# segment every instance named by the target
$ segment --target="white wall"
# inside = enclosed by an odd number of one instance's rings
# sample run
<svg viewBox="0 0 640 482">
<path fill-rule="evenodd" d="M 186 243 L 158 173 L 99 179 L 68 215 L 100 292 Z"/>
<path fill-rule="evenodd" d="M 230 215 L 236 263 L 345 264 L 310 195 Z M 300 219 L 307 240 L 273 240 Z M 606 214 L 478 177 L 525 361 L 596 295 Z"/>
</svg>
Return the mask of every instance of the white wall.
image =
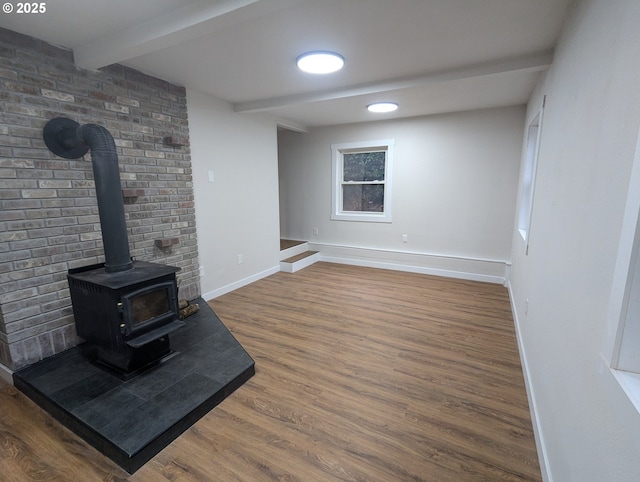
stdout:
<svg viewBox="0 0 640 482">
<path fill-rule="evenodd" d="M 279 229 L 277 144 L 276 125 L 274 121 L 260 115 L 234 113 L 231 106 L 210 96 L 188 89 L 187 95 L 199 255 L 205 274 L 201 279 L 203 298 L 209 299 L 279 270 Z M 213 172 L 214 182 L 208 182 L 208 170 Z M 243 263 L 238 265 L 238 255 L 242 255 Z"/>
<path fill-rule="evenodd" d="M 610 295 L 630 174 L 640 122 L 640 3 L 636 0 L 586 0 L 577 3 L 559 42 L 552 67 L 538 87 L 529 105 L 527 120 L 534 116 L 543 96 L 548 95 L 543 124 L 528 255 L 524 255 L 524 244 L 516 229 L 513 234 L 513 263 L 510 288 L 523 357 L 540 438 L 546 478 L 561 482 L 580 481 L 640 481 L 640 417 L 611 376 L 607 359 L 611 351 L 611 333 L 615 333 L 617 319 L 609 315 Z"/>
<path fill-rule="evenodd" d="M 523 106 L 434 116 L 316 128 L 307 133 L 280 132 L 279 151 L 281 198 L 281 224 L 283 237 L 308 240 L 327 257 L 355 260 L 368 264 L 482 279 L 500 282 L 504 278 L 506 262 L 510 259 L 511 241 L 525 110 Z M 331 221 L 331 144 L 384 139 L 395 139 L 393 183 L 393 223 Z M 402 234 L 408 234 L 408 243 L 402 243 Z M 318 228 L 319 235 L 313 236 L 313 228 Z"/>
</svg>

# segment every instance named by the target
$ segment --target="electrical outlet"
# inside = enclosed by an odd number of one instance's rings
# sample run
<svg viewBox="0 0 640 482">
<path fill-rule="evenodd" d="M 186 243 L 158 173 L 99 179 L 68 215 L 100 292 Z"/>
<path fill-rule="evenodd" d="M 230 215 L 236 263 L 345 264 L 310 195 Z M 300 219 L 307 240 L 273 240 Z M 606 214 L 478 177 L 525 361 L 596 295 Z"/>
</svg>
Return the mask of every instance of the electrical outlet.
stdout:
<svg viewBox="0 0 640 482">
<path fill-rule="evenodd" d="M 313 230 L 313 235 L 316 236 L 319 234 L 319 229 L 316 227 L 314 227 Z"/>
<path fill-rule="evenodd" d="M 204 275 L 204 267 L 202 266 L 201 265 L 198 269 L 198 273 L 200 277 L 203 277 Z"/>
<path fill-rule="evenodd" d="M 403 234 L 402 237 L 402 242 L 404 243 L 408 243 L 408 236 L 407 234 Z"/>
<path fill-rule="evenodd" d="M 239 264 L 243 264 L 243 254 L 238 254 L 237 257 L 237 263 Z"/>
</svg>

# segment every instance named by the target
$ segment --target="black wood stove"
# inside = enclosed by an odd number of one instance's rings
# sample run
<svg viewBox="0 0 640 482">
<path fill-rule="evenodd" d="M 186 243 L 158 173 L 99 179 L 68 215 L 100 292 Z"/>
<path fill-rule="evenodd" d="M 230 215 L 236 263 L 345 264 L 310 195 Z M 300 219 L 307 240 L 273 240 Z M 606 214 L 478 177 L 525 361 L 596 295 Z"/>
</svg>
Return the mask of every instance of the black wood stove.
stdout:
<svg viewBox="0 0 640 482">
<path fill-rule="evenodd" d="M 129 376 L 161 360 L 171 353 L 168 334 L 185 324 L 179 319 L 176 279 L 175 273 L 179 268 L 134 260 L 131 270 L 117 273 L 108 273 L 103 264 L 69 270 L 68 279 L 77 333 L 81 337 L 91 343 L 86 353 L 123 376 Z"/>
<path fill-rule="evenodd" d="M 77 333 L 87 342 L 85 352 L 95 361 L 124 379 L 129 378 L 171 356 L 169 334 L 184 325 L 179 316 L 176 273 L 180 268 L 166 265 L 132 260 L 129 250 L 116 148 L 112 136 L 105 128 L 93 124 L 81 125 L 67 118 L 54 118 L 46 124 L 43 135 L 46 145 L 56 155 L 70 159 L 80 158 L 90 150 L 92 161 L 106 263 L 69 270 L 68 279 Z"/>
</svg>

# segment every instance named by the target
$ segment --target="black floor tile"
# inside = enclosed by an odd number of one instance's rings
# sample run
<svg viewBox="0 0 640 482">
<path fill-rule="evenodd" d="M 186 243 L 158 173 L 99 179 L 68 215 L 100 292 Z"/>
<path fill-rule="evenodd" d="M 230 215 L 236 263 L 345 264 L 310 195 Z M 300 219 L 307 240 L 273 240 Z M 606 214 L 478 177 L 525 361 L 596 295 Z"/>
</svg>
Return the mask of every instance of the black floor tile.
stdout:
<svg viewBox="0 0 640 482">
<path fill-rule="evenodd" d="M 14 373 L 14 385 L 62 423 L 130 473 L 134 472 L 246 381 L 255 373 L 254 362 L 217 317 L 204 300 L 199 299 L 200 310 L 185 320 L 186 325 L 170 335 L 171 347 L 176 355 L 148 371 L 125 381 L 92 364 L 83 354 L 83 347 L 79 346 Z"/>
</svg>

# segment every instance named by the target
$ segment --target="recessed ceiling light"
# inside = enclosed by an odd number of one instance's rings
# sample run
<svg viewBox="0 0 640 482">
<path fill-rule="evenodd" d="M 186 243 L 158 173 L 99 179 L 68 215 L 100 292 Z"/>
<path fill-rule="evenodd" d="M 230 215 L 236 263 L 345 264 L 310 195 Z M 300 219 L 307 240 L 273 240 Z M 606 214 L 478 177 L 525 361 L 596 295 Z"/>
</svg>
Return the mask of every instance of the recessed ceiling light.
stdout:
<svg viewBox="0 0 640 482">
<path fill-rule="evenodd" d="M 297 62 L 298 67 L 305 72 L 316 74 L 324 74 L 336 72 L 342 68 L 344 64 L 344 58 L 340 55 L 336 53 L 327 51 L 314 51 L 312 52 L 308 52 L 298 57 Z"/>
<path fill-rule="evenodd" d="M 381 102 L 368 105 L 367 108 L 370 112 L 381 113 L 393 112 L 398 108 L 398 104 L 390 102 Z"/>
</svg>

